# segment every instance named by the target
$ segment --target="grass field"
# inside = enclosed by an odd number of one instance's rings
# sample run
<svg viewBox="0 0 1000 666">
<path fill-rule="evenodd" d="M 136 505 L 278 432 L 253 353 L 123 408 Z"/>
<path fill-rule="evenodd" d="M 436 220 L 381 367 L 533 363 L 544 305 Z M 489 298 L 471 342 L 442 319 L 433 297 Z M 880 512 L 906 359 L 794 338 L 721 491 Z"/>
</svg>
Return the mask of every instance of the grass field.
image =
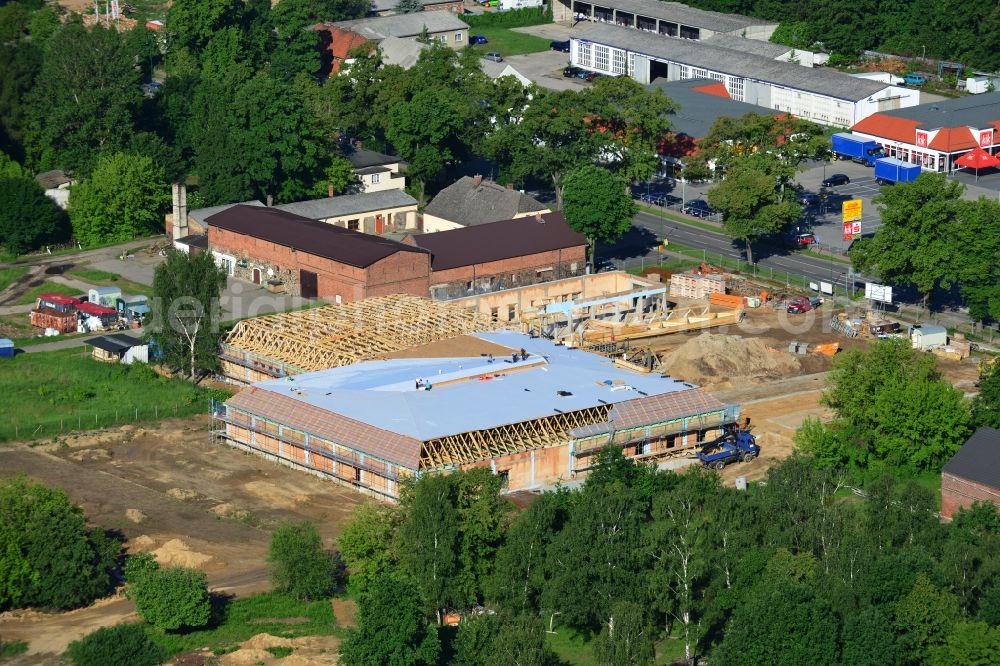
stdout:
<svg viewBox="0 0 1000 666">
<path fill-rule="evenodd" d="M 152 297 L 152 286 L 138 283 L 123 278 L 118 274 L 110 272 L 92 269 L 73 269 L 68 272 L 68 275 L 85 282 L 91 283 L 95 286 L 114 286 L 120 288 L 124 294 L 131 295 L 144 295 L 148 297 Z"/>
<path fill-rule="evenodd" d="M 151 639 L 166 648 L 171 655 L 207 647 L 221 655 L 257 634 L 264 633 L 289 638 L 304 636 L 336 635 L 342 632 L 336 625 L 330 601 L 299 602 L 289 597 L 274 593 L 265 593 L 228 602 L 219 612 L 220 617 L 214 627 L 182 633 L 165 633 L 148 626 L 147 633 Z"/>
<path fill-rule="evenodd" d="M 4 290 L 14 282 L 28 272 L 29 269 L 25 267 L 0 268 L 0 291 Z"/>
<path fill-rule="evenodd" d="M 158 418 L 199 414 L 207 412 L 209 397 L 221 397 L 222 392 L 199 389 L 182 380 L 160 377 L 144 364 L 126 366 L 96 362 L 83 347 L 65 350 L 18 355 L 13 359 L 3 361 L 0 377 L 0 395 L 4 396 L 5 407 L 0 416 L 0 441 L 19 439 L 28 440 L 50 437 L 80 429 L 90 429 Z"/>
<path fill-rule="evenodd" d="M 500 27 L 481 27 L 470 29 L 470 34 L 482 35 L 487 38 L 488 43 L 484 45 L 472 45 L 471 48 L 480 53 L 494 51 L 498 52 L 504 57 L 515 55 L 545 51 L 550 48 L 550 40 Z"/>
<path fill-rule="evenodd" d="M 26 292 L 13 303 L 16 305 L 22 305 L 33 304 L 42 293 L 56 293 L 71 296 L 78 296 L 84 293 L 75 288 L 53 282 L 45 282 Z"/>
</svg>

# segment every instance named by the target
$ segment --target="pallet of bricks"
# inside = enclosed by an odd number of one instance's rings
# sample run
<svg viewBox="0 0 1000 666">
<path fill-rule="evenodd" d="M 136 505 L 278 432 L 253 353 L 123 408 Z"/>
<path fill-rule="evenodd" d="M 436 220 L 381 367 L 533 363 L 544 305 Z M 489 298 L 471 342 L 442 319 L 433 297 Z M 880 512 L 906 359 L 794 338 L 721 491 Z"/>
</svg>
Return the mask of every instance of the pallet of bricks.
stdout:
<svg viewBox="0 0 1000 666">
<path fill-rule="evenodd" d="M 693 273 L 675 273 L 670 277 L 669 295 L 673 297 L 695 299 L 706 299 L 711 294 L 725 293 L 725 278 L 719 274 L 702 275 Z"/>
</svg>

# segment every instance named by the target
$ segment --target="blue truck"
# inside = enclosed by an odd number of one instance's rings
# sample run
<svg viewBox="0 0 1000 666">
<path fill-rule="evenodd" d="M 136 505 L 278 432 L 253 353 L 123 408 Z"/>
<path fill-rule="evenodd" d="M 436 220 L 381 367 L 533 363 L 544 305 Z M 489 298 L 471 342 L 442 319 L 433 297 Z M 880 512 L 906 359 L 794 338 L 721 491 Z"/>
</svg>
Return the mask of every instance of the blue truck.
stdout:
<svg viewBox="0 0 1000 666">
<path fill-rule="evenodd" d="M 901 183 L 908 183 L 913 181 L 921 174 L 921 169 L 920 165 L 909 163 L 896 158 L 887 157 L 876 160 L 874 170 L 874 174 L 877 182 L 883 185 Z"/>
<path fill-rule="evenodd" d="M 733 426 L 728 428 L 721 436 L 702 445 L 695 455 L 703 466 L 718 470 L 724 469 L 728 464 L 736 462 L 750 462 L 760 454 L 760 447 L 747 427 L 740 428 Z"/>
<path fill-rule="evenodd" d="M 832 134 L 832 152 L 835 160 L 851 160 L 870 167 L 874 166 L 876 160 L 884 156 L 882 146 L 876 141 L 859 137 L 846 133 Z"/>
</svg>

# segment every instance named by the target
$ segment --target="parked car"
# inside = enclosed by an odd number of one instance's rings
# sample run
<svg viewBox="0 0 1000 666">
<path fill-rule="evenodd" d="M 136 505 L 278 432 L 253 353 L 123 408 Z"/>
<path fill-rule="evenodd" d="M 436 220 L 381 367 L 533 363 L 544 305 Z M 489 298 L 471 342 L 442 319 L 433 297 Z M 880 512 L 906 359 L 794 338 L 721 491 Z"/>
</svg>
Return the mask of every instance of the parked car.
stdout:
<svg viewBox="0 0 1000 666">
<path fill-rule="evenodd" d="M 568 53 L 570 52 L 570 41 L 568 40 L 562 41 L 558 40 L 550 41 L 550 49 L 561 52 Z"/>
<path fill-rule="evenodd" d="M 907 74 L 903 77 L 904 84 L 912 86 L 921 86 L 927 83 L 927 79 L 923 76 L 918 74 L 911 73 Z"/>
<path fill-rule="evenodd" d="M 488 60 L 494 62 L 498 63 L 504 61 L 502 56 L 499 52 L 493 51 L 485 53 L 483 57 Z"/>
<path fill-rule="evenodd" d="M 800 194 L 798 197 L 798 203 L 803 206 L 809 207 L 810 206 L 818 206 L 821 202 L 821 198 L 818 194 L 805 192 Z"/>
<path fill-rule="evenodd" d="M 788 313 L 793 314 L 804 313 L 819 307 L 823 302 L 822 297 L 813 297 L 797 296 L 789 301 L 786 309 Z"/>
<path fill-rule="evenodd" d="M 805 248 L 817 242 L 814 233 L 799 233 L 794 239 L 793 243 L 800 248 Z"/>
<path fill-rule="evenodd" d="M 836 174 L 833 174 L 825 179 L 821 183 L 823 187 L 832 187 L 850 184 L 850 180 L 847 175 L 840 173 Z"/>
<path fill-rule="evenodd" d="M 598 72 L 589 72 L 585 78 L 586 81 L 591 82 L 592 82 L 603 75 Z"/>
<path fill-rule="evenodd" d="M 582 79 L 587 79 L 588 75 L 589 77 L 591 73 L 593 73 L 588 70 L 583 69 L 579 69 L 579 70 L 576 75 L 577 78 Z"/>
<path fill-rule="evenodd" d="M 687 202 L 682 209 L 683 212 L 691 216 L 701 218 L 710 216 L 716 212 L 706 201 L 700 199 L 696 199 Z"/>
<path fill-rule="evenodd" d="M 574 66 L 569 66 L 563 69 L 563 77 L 570 78 L 579 77 L 580 72 L 583 71 L 581 68 Z"/>
<path fill-rule="evenodd" d="M 472 35 L 469 40 L 469 43 L 475 45 L 482 44 L 484 45 L 488 43 L 488 39 L 482 35 Z"/>
</svg>

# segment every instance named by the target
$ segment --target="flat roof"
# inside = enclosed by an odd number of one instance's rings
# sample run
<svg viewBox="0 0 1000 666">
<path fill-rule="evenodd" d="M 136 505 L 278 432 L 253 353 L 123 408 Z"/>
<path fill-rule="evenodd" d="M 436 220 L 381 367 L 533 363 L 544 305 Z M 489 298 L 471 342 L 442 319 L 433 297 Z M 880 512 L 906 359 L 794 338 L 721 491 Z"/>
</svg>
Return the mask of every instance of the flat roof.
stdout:
<svg viewBox="0 0 1000 666">
<path fill-rule="evenodd" d="M 84 343 L 111 353 L 117 353 L 137 346 L 141 346 L 145 344 L 140 339 L 124 334 L 112 334 L 88 339 Z"/>
<path fill-rule="evenodd" d="M 208 217 L 224 211 L 237 205 L 261 207 L 265 207 L 264 203 L 258 200 L 247 200 L 249 201 L 219 205 L 191 210 L 188 213 L 188 217 L 195 220 L 200 223 L 204 224 Z"/>
<path fill-rule="evenodd" d="M 552 341 L 509 331 L 474 334 L 481 339 L 515 350 L 524 349 L 529 357 L 513 362 L 510 356 L 495 357 L 491 364 L 487 357 L 398 359 L 366 362 L 257 383 L 228 402 L 238 409 L 248 391 L 270 392 L 398 435 L 420 441 L 477 430 L 487 429 L 572 411 L 669 394 L 680 394 L 697 389 L 691 384 L 655 374 L 643 374 L 616 367 L 611 360 L 588 352 L 555 345 Z M 430 390 L 416 389 L 418 378 L 431 386 Z M 269 418 L 281 421 L 281 414 L 268 414 Z"/>
<path fill-rule="evenodd" d="M 253 237 L 341 263 L 361 268 L 365 268 L 398 252 L 426 252 L 426 250 L 373 235 L 350 230 L 273 208 L 236 205 L 206 219 L 209 226 Z"/>
<path fill-rule="evenodd" d="M 949 99 L 886 111 L 879 111 L 878 116 L 904 119 L 915 121 L 920 128 L 930 130 L 944 128 L 973 127 L 979 129 L 995 128 L 1000 131 L 1000 91 Z"/>
<path fill-rule="evenodd" d="M 672 81 L 656 78 L 647 88 L 659 88 L 676 104 L 675 112 L 668 114 L 672 131 L 695 138 L 701 138 L 708 134 L 714 122 L 721 117 L 741 117 L 752 112 L 767 117 L 780 113 L 774 110 L 720 96 L 699 90 L 698 88 L 712 86 L 719 83 L 710 79 L 691 79 Z"/>
<path fill-rule="evenodd" d="M 425 28 L 432 33 L 447 31 L 468 29 L 469 26 L 448 10 L 434 10 L 378 17 L 373 17 L 342 21 L 325 24 L 353 31 L 371 40 L 375 41 L 390 37 L 413 37 L 419 35 Z"/>
<path fill-rule="evenodd" d="M 752 26 L 777 25 L 776 22 L 763 20 L 741 15 L 724 13 L 699 9 L 678 2 L 662 2 L 658 0 L 609 0 L 605 2 L 594 0 L 586 3 L 596 7 L 611 8 L 648 17 L 681 24 L 688 26 L 708 29 L 717 32 L 729 32 L 741 30 Z"/>
<path fill-rule="evenodd" d="M 390 189 L 376 192 L 342 195 L 278 205 L 273 208 L 316 220 L 378 211 L 393 208 L 417 206 L 418 201 L 400 189 Z"/>
<path fill-rule="evenodd" d="M 767 82 L 791 88 L 855 102 L 888 88 L 889 84 L 853 77 L 827 68 L 810 68 L 700 41 L 668 38 L 654 33 L 606 24 L 595 23 L 580 29 L 574 39 L 593 42 L 670 61 L 740 77 Z"/>
</svg>

